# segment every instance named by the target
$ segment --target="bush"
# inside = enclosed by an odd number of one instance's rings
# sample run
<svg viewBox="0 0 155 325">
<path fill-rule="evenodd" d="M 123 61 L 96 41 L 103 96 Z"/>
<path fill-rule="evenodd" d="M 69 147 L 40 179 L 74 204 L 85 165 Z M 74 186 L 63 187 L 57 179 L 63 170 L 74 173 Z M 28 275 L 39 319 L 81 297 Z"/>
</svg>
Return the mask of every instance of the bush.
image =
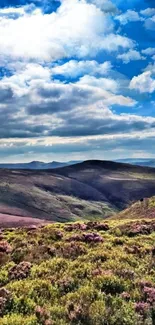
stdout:
<svg viewBox="0 0 155 325">
<path fill-rule="evenodd" d="M 100 301 L 95 301 L 95 302 L 91 304 L 89 311 L 90 323 L 90 325 L 106 325 L 106 318 L 105 320 L 106 314 L 106 308 L 105 303 L 106 302 L 98 300 Z"/>
<path fill-rule="evenodd" d="M 118 277 L 113 275 L 100 275 L 102 276 L 98 276 L 94 281 L 95 286 L 99 289 L 106 294 L 109 294 L 114 295 L 119 294 L 126 290 L 126 285 L 124 281 Z"/>
<path fill-rule="evenodd" d="M 134 304 L 132 303 L 123 301 L 120 297 L 113 298 L 109 296 L 106 302 L 107 309 L 106 320 L 107 322 L 104 324 L 113 325 L 138 325 L 138 317 L 135 312 Z"/>
</svg>

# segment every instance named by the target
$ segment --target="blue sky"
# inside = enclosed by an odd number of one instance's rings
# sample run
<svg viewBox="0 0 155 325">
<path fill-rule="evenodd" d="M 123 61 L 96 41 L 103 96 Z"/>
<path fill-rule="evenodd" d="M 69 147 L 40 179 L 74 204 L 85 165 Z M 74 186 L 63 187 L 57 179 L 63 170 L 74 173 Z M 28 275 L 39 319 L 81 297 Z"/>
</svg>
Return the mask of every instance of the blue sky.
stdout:
<svg viewBox="0 0 155 325">
<path fill-rule="evenodd" d="M 128 157 L 155 157 L 155 12 L 154 0 L 51 0 L 37 1 L 11 0 L 0 0 L 0 161 L 12 162 L 36 160 L 42 160 L 46 161 L 57 160 L 62 161 L 80 159 L 116 159 Z"/>
</svg>

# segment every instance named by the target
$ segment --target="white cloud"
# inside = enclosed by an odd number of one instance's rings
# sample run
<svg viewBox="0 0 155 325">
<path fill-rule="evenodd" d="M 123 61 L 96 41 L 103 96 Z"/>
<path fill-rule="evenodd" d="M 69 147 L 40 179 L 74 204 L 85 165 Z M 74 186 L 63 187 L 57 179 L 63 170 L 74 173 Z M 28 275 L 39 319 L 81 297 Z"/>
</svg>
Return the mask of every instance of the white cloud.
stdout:
<svg viewBox="0 0 155 325">
<path fill-rule="evenodd" d="M 12 7 L 0 8 L 0 15 L 6 15 L 15 14 L 24 15 L 25 13 L 26 6 L 25 8 L 25 6 L 23 7 Z"/>
<path fill-rule="evenodd" d="M 94 4 L 102 10 L 106 12 L 115 12 L 117 9 L 113 3 L 109 0 L 87 0 L 88 3 L 90 3 Z"/>
<path fill-rule="evenodd" d="M 109 143 L 114 151 L 125 138 L 135 140 L 137 135 L 132 133 L 137 132 L 139 137 L 144 133 L 148 136 L 148 129 L 154 130 L 155 119 L 128 114 L 116 114 L 112 109 L 114 104 L 122 106 L 122 112 L 127 107 L 133 107 L 137 103 L 133 98 L 129 97 L 128 86 L 129 81 L 119 73 L 112 70 L 111 62 L 98 63 L 96 58 L 100 51 L 106 51 L 112 54 L 110 58 L 115 55 L 126 63 L 132 60 L 145 59 L 138 51 L 134 50 L 136 43 L 127 37 L 121 35 L 121 27 L 116 32 L 113 13 L 117 14 L 117 20 L 124 25 L 130 21 L 145 20 L 132 10 L 120 15 L 111 0 L 61 0 L 61 4 L 57 11 L 49 14 L 44 13 L 33 5 L 0 9 L 0 65 L 9 69 L 13 75 L 0 78 L 0 155 L 11 156 L 20 154 L 30 158 L 32 151 L 36 157 L 43 155 L 50 155 L 52 151 L 57 158 L 58 152 L 66 152 L 66 160 L 69 152 L 73 153 L 88 150 L 91 158 L 91 150 L 95 151 L 98 148 L 109 150 Z M 152 93 L 155 85 L 152 74 L 143 78 L 137 77 L 140 81 L 133 79 L 130 84 L 130 88 L 137 88 L 142 93 L 148 87 L 148 92 Z M 56 79 L 60 74 L 67 79 L 63 82 Z M 78 82 L 69 82 L 67 78 L 79 78 Z M 151 49 L 145 49 L 147 55 L 154 55 L 148 53 Z M 108 56 L 102 53 L 103 59 Z M 64 58 L 67 63 L 62 63 Z M 115 143 L 115 139 L 120 140 Z"/>
<path fill-rule="evenodd" d="M 9 78 L 8 79 L 8 80 L 20 83 L 23 82 L 25 83 L 26 82 L 37 79 L 44 80 L 50 80 L 51 73 L 49 68 L 47 67 L 43 67 L 43 66 L 36 63 L 29 63 L 22 69 L 18 72 L 17 72 L 12 76 Z M 5 79 L 6 78 L 2 79 L 5 80 Z"/>
<path fill-rule="evenodd" d="M 155 63 L 149 63 L 145 69 L 144 71 L 149 71 L 154 74 L 155 72 Z"/>
<path fill-rule="evenodd" d="M 146 19 L 145 24 L 144 24 L 146 29 L 155 31 L 155 14 L 154 16 L 148 19 Z"/>
<path fill-rule="evenodd" d="M 144 10 L 141 10 L 140 13 L 145 16 L 151 16 L 155 15 L 155 8 L 148 8 Z"/>
<path fill-rule="evenodd" d="M 155 79 L 154 79 L 150 76 L 152 75 L 151 71 L 146 71 L 140 75 L 136 77 L 136 76 L 131 80 L 130 85 L 130 89 L 134 89 L 139 91 L 141 93 L 153 93 L 155 90 Z"/>
<path fill-rule="evenodd" d="M 100 44 L 101 48 L 106 50 L 110 52 L 118 51 L 119 48 L 126 49 L 133 48 L 135 44 L 133 41 L 128 38 L 124 36 L 118 35 L 118 34 L 116 35 L 111 33 L 111 34 L 105 36 L 104 39 L 102 39 Z"/>
<path fill-rule="evenodd" d="M 120 54 L 117 56 L 117 58 L 122 60 L 124 64 L 125 63 L 126 64 L 130 62 L 130 61 L 145 60 L 145 57 L 141 55 L 138 51 L 134 50 L 130 50 L 126 53 Z"/>
<path fill-rule="evenodd" d="M 78 84 L 83 85 L 87 85 L 103 89 L 103 90 L 107 90 L 111 92 L 112 93 L 116 93 L 118 89 L 118 82 L 112 79 L 108 78 L 96 78 L 92 76 L 88 75 L 84 75 L 86 76 L 81 77 L 79 82 L 78 83 Z M 109 93 L 108 94 L 109 96 Z"/>
<path fill-rule="evenodd" d="M 30 11 L 25 11 L 24 14 L 12 20 L 8 15 L 0 18 L 0 61 L 2 62 L 12 59 L 49 61 L 53 61 L 62 58 L 68 58 L 73 56 L 81 58 L 88 56 L 90 57 L 96 55 L 99 51 L 103 49 L 107 51 L 117 51 L 119 47 L 126 49 L 134 46 L 134 43 L 128 38 L 114 33 L 114 26 L 110 17 L 94 5 L 86 3 L 84 0 L 80 2 L 79 0 L 69 1 L 64 0 L 56 13 L 44 14 L 41 10 L 37 9 Z M 22 12 L 24 8 L 17 9 Z"/>
<path fill-rule="evenodd" d="M 70 110 L 73 102 L 73 107 L 77 107 L 83 103 L 83 105 L 93 102 L 97 102 L 101 100 L 106 101 L 111 99 L 111 104 L 109 105 L 117 104 L 129 106 L 134 105 L 135 101 L 131 99 L 132 98 L 112 94 L 117 92 L 118 88 L 118 84 L 115 80 L 108 78 L 98 78 L 88 75 L 81 77 L 80 80 L 75 83 L 62 83 L 58 80 L 52 80 L 51 77 L 52 70 L 47 67 L 43 67 L 38 64 L 27 64 L 25 68 L 17 72 L 13 75 L 8 77 L 3 77 L 0 81 L 0 90 L 7 89 L 12 91 L 14 100 L 11 97 L 12 102 L 15 101 L 18 110 L 20 110 L 20 103 L 17 101 L 21 102 L 22 98 L 22 105 L 26 107 L 31 104 L 36 106 L 36 115 L 37 113 L 37 104 L 39 112 L 39 105 L 46 104 L 52 112 L 52 105 L 59 104 L 60 106 L 59 110 L 61 110 L 61 105 L 68 101 L 65 109 Z M 44 107 L 41 112 L 44 114 Z M 120 98 L 123 100 L 121 104 Z M 6 100 L 8 99 L 6 96 Z"/>
<path fill-rule="evenodd" d="M 49 68 L 45 67 L 42 66 L 36 63 L 30 63 L 28 64 L 23 66 L 20 70 L 15 72 L 12 76 L 1 79 L 0 84 L 10 88 L 13 90 L 15 96 L 17 96 L 21 97 L 28 94 L 28 88 L 34 80 L 37 80 L 41 82 L 49 82 L 51 77 L 51 73 Z"/>
<path fill-rule="evenodd" d="M 151 55 L 155 55 L 155 48 L 154 48 L 148 47 L 150 48 L 147 48 L 143 50 L 142 51 L 143 54 L 153 56 Z"/>
<path fill-rule="evenodd" d="M 101 75 L 106 75 L 111 70 L 112 66 L 110 62 L 108 61 L 105 62 L 101 64 L 94 60 L 90 61 L 81 61 L 71 60 L 62 65 L 58 65 L 52 68 L 52 74 L 56 74 L 65 76 L 66 77 L 75 78 L 81 75 L 89 74 L 92 75 L 98 74 Z"/>
<path fill-rule="evenodd" d="M 96 78 L 92 76 L 86 76 L 82 78 L 77 82 L 73 83 L 62 83 L 58 80 L 51 80 L 51 71 L 49 68 L 40 66 L 36 64 L 31 63 L 21 70 L 16 72 L 14 76 L 4 77 L 0 80 L 0 100 L 1 120 L 0 137 L 3 138 L 31 138 L 41 136 L 70 136 L 71 134 L 80 135 L 80 129 L 83 134 L 87 133 L 97 132 L 102 133 L 103 131 L 95 129 L 95 123 L 102 124 L 100 115 L 107 116 L 113 114 L 110 109 L 112 105 L 118 105 L 131 107 L 136 104 L 135 100 L 129 97 L 117 94 L 117 85 L 116 81 L 109 78 Z M 87 124 L 88 131 L 85 130 Z M 76 125 L 79 125 L 78 130 Z"/>
<path fill-rule="evenodd" d="M 120 15 L 118 15 L 114 18 L 120 22 L 120 24 L 125 25 L 129 22 L 131 22 L 142 21 L 143 19 L 143 18 L 139 16 L 138 12 L 137 12 L 133 10 L 127 10 L 126 12 Z"/>
<path fill-rule="evenodd" d="M 102 94 L 102 103 L 104 103 L 104 105 L 110 106 L 114 105 L 127 106 L 134 106 L 136 103 L 136 101 L 129 97 L 126 97 L 122 95 L 114 94 L 118 92 L 119 88 L 118 81 L 108 78 L 96 78 L 92 76 L 86 75 L 87 76 L 83 76 L 76 84 L 80 86 L 86 87 L 94 88 L 94 91 L 98 92 L 98 94 Z"/>
</svg>

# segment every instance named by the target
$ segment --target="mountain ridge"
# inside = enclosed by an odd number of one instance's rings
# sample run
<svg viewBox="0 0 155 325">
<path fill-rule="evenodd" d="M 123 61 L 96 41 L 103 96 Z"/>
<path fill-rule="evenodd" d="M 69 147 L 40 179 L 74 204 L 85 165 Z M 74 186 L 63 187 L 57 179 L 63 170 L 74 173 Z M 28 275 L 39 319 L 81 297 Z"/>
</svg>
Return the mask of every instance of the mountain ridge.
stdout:
<svg viewBox="0 0 155 325">
<path fill-rule="evenodd" d="M 0 163 L 0 169 L 31 169 L 29 170 L 34 169 L 38 170 L 43 169 L 44 170 L 48 169 L 52 169 L 60 167 L 63 167 L 81 162 L 79 161 L 75 161 L 61 162 L 55 161 L 49 162 L 35 161 L 30 161 L 32 162 L 24 163 Z"/>
<path fill-rule="evenodd" d="M 93 160 L 84 160 L 62 162 L 56 161 L 49 162 L 37 161 L 31 161 L 27 163 L 0 163 L 0 169 L 29 169 L 44 170 L 61 168 L 86 162 L 87 164 L 89 161 L 94 162 L 98 162 L 101 160 L 97 160 L 93 159 Z M 128 164 L 132 165 L 141 166 L 155 168 L 155 159 L 151 158 L 126 158 L 122 159 L 114 160 L 112 161 L 108 160 L 104 160 L 105 164 L 106 162 L 108 163 L 112 162 L 117 163 Z"/>
<path fill-rule="evenodd" d="M 115 161 L 117 162 L 128 163 L 135 165 L 144 166 L 152 167 L 155 168 L 155 158 L 127 158 L 123 159 L 119 159 Z"/>
</svg>

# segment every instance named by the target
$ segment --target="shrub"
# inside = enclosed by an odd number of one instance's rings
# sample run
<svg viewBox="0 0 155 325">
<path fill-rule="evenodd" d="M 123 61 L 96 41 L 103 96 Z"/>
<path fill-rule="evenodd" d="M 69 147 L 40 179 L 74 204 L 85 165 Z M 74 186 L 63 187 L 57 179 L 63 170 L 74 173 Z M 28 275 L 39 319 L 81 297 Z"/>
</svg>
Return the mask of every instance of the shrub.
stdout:
<svg viewBox="0 0 155 325">
<path fill-rule="evenodd" d="M 62 295 L 66 294 L 72 291 L 73 291 L 78 288 L 79 285 L 78 284 L 76 280 L 72 278 L 67 277 L 63 277 L 65 278 L 61 279 L 57 282 L 60 293 Z"/>
<path fill-rule="evenodd" d="M 123 301 L 120 297 L 113 298 L 109 296 L 106 302 L 107 309 L 106 320 L 107 322 L 104 324 L 113 325 L 138 325 L 138 318 L 135 312 L 134 304 L 131 304 L 133 303 Z"/>
<path fill-rule="evenodd" d="M 20 247 L 15 249 L 14 250 L 12 253 L 12 260 L 16 263 L 18 264 L 19 263 L 24 260 L 25 257 L 28 252 L 28 251 L 25 247 L 25 249 Z"/>
<path fill-rule="evenodd" d="M 147 303 L 143 302 L 139 302 L 135 304 L 135 308 L 136 312 L 143 316 L 143 320 L 144 319 L 148 316 L 148 313 L 150 309 L 150 305 Z"/>
<path fill-rule="evenodd" d="M 0 244 L 0 253 L 7 253 L 5 254 L 11 253 L 12 249 L 12 248 L 8 242 L 6 241 L 1 241 Z"/>
<path fill-rule="evenodd" d="M 106 325 L 106 318 L 105 320 L 106 314 L 106 308 L 105 301 L 99 300 L 100 301 L 95 301 L 95 302 L 91 304 L 89 311 L 90 325 Z"/>
<path fill-rule="evenodd" d="M 24 262 L 24 261 L 20 263 L 19 264 L 12 267 L 9 271 L 9 277 L 11 280 L 16 279 L 21 280 L 19 279 L 23 279 L 29 276 L 31 267 L 31 263 L 29 262 Z"/>
<path fill-rule="evenodd" d="M 126 290 L 126 285 L 124 281 L 118 277 L 113 275 L 104 275 L 104 274 L 102 275 L 97 277 L 94 281 L 95 286 L 103 292 L 107 294 L 108 294 L 114 295 L 119 294 Z"/>
<path fill-rule="evenodd" d="M 15 296 L 12 301 L 11 310 L 15 313 L 17 313 L 25 315 L 29 315 L 33 313 L 34 311 L 35 306 L 35 302 L 31 299 L 30 299 L 26 293 L 25 294 L 20 296 L 21 297 L 17 297 Z"/>
<path fill-rule="evenodd" d="M 61 254 L 62 254 L 64 258 L 70 258 L 75 259 L 79 256 L 84 255 L 82 254 L 86 254 L 87 251 L 86 248 L 78 243 L 74 242 L 72 242 L 68 244 L 64 244 L 61 249 Z"/>
</svg>

